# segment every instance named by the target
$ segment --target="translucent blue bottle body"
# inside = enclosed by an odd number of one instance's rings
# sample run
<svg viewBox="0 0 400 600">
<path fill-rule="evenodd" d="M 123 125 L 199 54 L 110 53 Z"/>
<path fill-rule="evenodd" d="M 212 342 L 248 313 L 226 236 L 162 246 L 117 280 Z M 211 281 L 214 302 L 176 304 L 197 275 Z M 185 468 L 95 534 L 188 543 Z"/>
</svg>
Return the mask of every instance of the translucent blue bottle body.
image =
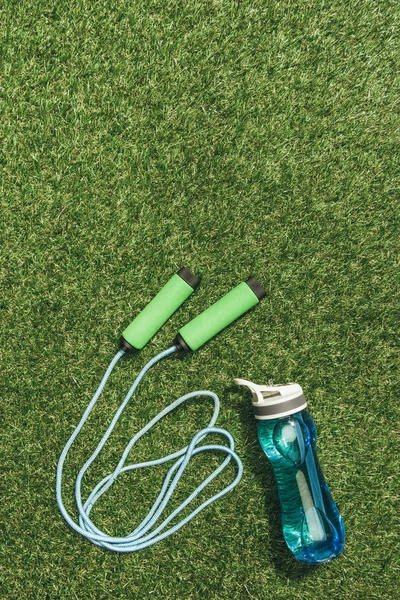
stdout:
<svg viewBox="0 0 400 600">
<path fill-rule="evenodd" d="M 342 553 L 344 548 L 345 532 L 341 516 L 333 500 L 319 464 L 316 452 L 316 430 L 314 422 L 307 410 L 303 410 L 289 416 L 274 419 L 258 420 L 258 436 L 260 444 L 272 465 L 277 485 L 281 508 L 283 532 L 286 543 L 297 560 L 312 564 L 328 562 Z"/>
</svg>

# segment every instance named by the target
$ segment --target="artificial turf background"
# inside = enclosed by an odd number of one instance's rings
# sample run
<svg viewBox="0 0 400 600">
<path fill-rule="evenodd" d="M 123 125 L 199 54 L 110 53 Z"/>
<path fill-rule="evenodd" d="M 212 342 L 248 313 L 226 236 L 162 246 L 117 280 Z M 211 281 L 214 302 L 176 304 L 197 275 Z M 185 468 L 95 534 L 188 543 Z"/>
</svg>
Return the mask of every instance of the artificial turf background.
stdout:
<svg viewBox="0 0 400 600">
<path fill-rule="evenodd" d="M 64 599 L 149 598 L 160 599 L 231 599 L 398 598 L 399 573 L 399 401 L 396 357 L 398 291 L 399 161 L 399 4 L 394 1 L 199 1 L 2 1 L 0 5 L 1 211 L 1 377 L 3 490 L 1 504 L 1 598 Z M 99 549 L 74 534 L 61 519 L 54 498 L 55 468 L 59 454 L 113 354 L 121 330 L 182 264 L 203 275 L 201 286 L 140 354 L 121 362 L 68 462 L 66 491 L 72 511 L 72 477 L 96 442 L 141 365 L 171 342 L 178 328 L 250 274 L 256 275 L 269 292 L 263 303 L 190 357 L 165 361 L 153 370 L 128 408 L 89 480 L 110 469 L 133 433 L 176 396 L 202 387 L 217 392 L 223 404 L 219 424 L 232 432 L 246 471 L 239 487 L 174 536 L 142 553 L 121 556 Z M 317 425 L 319 458 L 348 530 L 344 556 L 326 566 L 311 569 L 294 561 L 281 538 L 278 504 L 271 471 L 258 446 L 248 393 L 231 385 L 237 375 L 262 383 L 296 381 L 303 386 Z M 162 473 L 128 476 L 97 510 L 99 522 L 111 531 L 126 533 L 143 515 Z M 211 410 L 203 400 L 180 411 L 139 446 L 137 458 L 156 456 L 181 446 L 206 422 Z M 199 460 L 181 486 L 176 502 L 194 486 L 198 472 L 207 472 L 207 462 Z"/>
</svg>

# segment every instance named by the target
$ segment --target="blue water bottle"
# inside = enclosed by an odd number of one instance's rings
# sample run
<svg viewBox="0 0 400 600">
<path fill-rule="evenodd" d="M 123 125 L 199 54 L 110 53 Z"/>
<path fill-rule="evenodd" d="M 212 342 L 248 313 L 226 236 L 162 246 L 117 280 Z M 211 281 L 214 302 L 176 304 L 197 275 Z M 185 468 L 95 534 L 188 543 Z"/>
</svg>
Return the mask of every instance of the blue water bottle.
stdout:
<svg viewBox="0 0 400 600">
<path fill-rule="evenodd" d="M 283 533 L 286 543 L 297 560 L 313 564 L 325 563 L 340 555 L 344 548 L 345 531 L 341 516 L 333 500 L 319 464 L 316 452 L 316 428 L 312 418 L 306 409 L 307 403 L 300 385 L 296 384 L 269 386 L 261 386 L 243 379 L 234 379 L 236 384 L 249 387 L 253 394 L 252 401 L 255 417 L 258 423 L 258 439 L 263 450 L 271 462 L 276 480 L 281 508 Z"/>
</svg>

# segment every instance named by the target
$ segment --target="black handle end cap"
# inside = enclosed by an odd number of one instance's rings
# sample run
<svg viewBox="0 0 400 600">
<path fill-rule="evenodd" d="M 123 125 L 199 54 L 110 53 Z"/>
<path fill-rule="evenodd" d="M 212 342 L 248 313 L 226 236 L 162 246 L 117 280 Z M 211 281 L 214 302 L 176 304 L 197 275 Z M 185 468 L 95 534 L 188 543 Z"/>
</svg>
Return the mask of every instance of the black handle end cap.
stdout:
<svg viewBox="0 0 400 600">
<path fill-rule="evenodd" d="M 119 342 L 119 349 L 124 351 L 126 353 L 130 353 L 130 354 L 138 351 L 138 349 L 134 347 L 130 344 L 121 336 Z"/>
<path fill-rule="evenodd" d="M 198 277 L 191 272 L 188 268 L 184 267 L 182 267 L 178 272 L 177 274 L 189 285 L 194 289 L 199 285 L 200 281 L 200 277 Z"/>
<path fill-rule="evenodd" d="M 266 292 L 259 282 L 255 277 L 250 277 L 246 282 L 247 284 L 259 300 L 260 300 L 266 296 Z"/>
</svg>

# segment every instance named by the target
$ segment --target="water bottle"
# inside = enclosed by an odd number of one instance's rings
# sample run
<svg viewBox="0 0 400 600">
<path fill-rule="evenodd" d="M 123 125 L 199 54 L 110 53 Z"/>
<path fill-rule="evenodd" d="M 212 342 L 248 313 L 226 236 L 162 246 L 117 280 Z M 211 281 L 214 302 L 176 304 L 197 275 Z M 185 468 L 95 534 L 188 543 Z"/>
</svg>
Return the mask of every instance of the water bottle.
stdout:
<svg viewBox="0 0 400 600">
<path fill-rule="evenodd" d="M 345 531 L 341 516 L 333 500 L 319 463 L 316 452 L 316 428 L 312 418 L 306 409 L 307 403 L 300 385 L 295 384 L 268 386 L 261 386 L 242 379 L 234 379 L 236 384 L 249 387 L 253 395 L 252 402 L 258 429 L 258 439 L 273 468 L 281 507 L 283 534 L 287 545 L 297 560 L 308 563 L 315 564 L 328 562 L 342 553 L 344 548 Z"/>
</svg>

